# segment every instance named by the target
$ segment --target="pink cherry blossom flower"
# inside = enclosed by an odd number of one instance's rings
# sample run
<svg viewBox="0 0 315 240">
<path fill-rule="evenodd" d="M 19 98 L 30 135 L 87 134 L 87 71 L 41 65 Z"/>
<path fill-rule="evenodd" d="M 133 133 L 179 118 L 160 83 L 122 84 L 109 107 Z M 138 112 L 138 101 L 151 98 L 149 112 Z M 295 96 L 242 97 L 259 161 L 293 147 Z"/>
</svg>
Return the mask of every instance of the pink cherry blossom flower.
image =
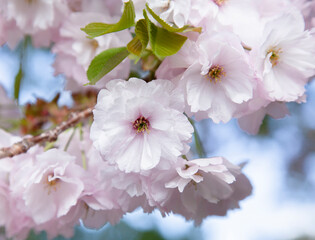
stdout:
<svg viewBox="0 0 315 240">
<path fill-rule="evenodd" d="M 176 168 L 178 175 L 173 180 L 166 184 L 166 187 L 173 188 L 177 187 L 180 192 L 183 192 L 186 186 L 194 191 L 198 189 L 198 193 L 207 200 L 212 203 L 218 203 L 222 199 L 228 198 L 233 193 L 233 189 L 228 185 L 235 181 L 235 177 L 226 166 L 227 161 L 223 158 L 217 157 L 218 158 L 198 159 L 184 162 L 183 166 Z M 197 206 L 195 203 L 191 208 L 193 212 Z M 233 168 L 238 169 L 236 166 Z M 186 185 L 191 184 L 188 186 Z"/>
<path fill-rule="evenodd" d="M 196 225 L 200 224 L 203 218 L 210 215 L 225 215 L 228 209 L 239 207 L 237 202 L 250 194 L 252 189 L 251 185 L 246 177 L 241 172 L 240 167 L 233 165 L 225 159 L 221 157 L 213 157 L 215 158 L 197 159 L 190 161 L 183 160 L 181 167 L 176 168 L 178 174 L 179 175 L 164 185 L 169 188 L 177 188 L 181 194 L 174 197 L 181 201 L 178 205 L 183 204 L 184 208 L 178 206 L 175 208 L 180 210 L 180 214 L 184 215 L 188 219 L 194 219 Z M 173 207 L 174 203 L 170 203 Z"/>
<path fill-rule="evenodd" d="M 304 31 L 304 22 L 302 16 L 298 13 L 294 12 L 290 14 L 284 14 L 277 18 L 267 22 L 261 43 L 251 51 L 251 56 L 256 67 L 258 76 L 262 79 L 263 87 L 270 101 L 296 101 L 303 95 L 305 91 L 304 87 L 310 77 L 314 74 L 315 66 L 315 43 L 314 38 L 309 31 Z"/>
<path fill-rule="evenodd" d="M 94 121 L 91 127 L 91 137 L 97 150 L 100 152 L 104 159 L 112 163 L 116 163 L 120 170 L 127 172 L 137 172 L 154 168 L 160 162 L 161 158 L 171 162 L 176 160 L 179 155 L 184 154 L 190 149 L 187 144 L 190 140 L 193 129 L 188 120 L 182 112 L 184 107 L 183 99 L 180 92 L 174 91 L 174 86 L 170 81 L 162 80 L 157 80 L 147 83 L 140 79 L 132 78 L 128 81 L 120 80 L 113 80 L 106 85 L 107 89 L 103 89 L 99 94 L 96 106 L 94 112 Z"/>
<path fill-rule="evenodd" d="M 84 174 L 83 169 L 74 163 L 74 157 L 60 150 L 55 149 L 51 149 L 43 153 L 36 155 L 34 160 L 31 159 L 25 163 L 25 166 L 14 174 L 15 184 L 15 190 L 16 194 L 22 194 L 25 206 L 25 210 L 34 221 L 37 224 L 42 224 L 56 218 L 64 216 L 69 212 L 71 207 L 76 205 L 78 200 L 81 195 L 84 188 L 84 185 L 82 181 Z"/>
<path fill-rule="evenodd" d="M 210 118 L 217 123 L 221 121 L 226 122 L 235 116 L 242 103 L 252 99 L 255 85 L 254 76 L 246 54 L 238 38 L 234 35 L 225 31 L 208 31 L 200 36 L 195 44 L 190 44 L 196 50 L 189 49 L 185 49 L 176 56 L 171 57 L 171 62 L 176 64 L 176 58 L 180 60 L 174 67 L 183 73 L 178 81 L 178 86 L 184 90 L 186 98 L 186 107 L 185 111 L 189 116 L 194 115 L 197 120 L 206 118 Z M 184 56 L 190 56 L 186 62 L 182 60 Z M 192 56 L 198 56 L 193 60 L 189 60 Z M 168 68 L 171 66 L 162 65 Z"/>
</svg>

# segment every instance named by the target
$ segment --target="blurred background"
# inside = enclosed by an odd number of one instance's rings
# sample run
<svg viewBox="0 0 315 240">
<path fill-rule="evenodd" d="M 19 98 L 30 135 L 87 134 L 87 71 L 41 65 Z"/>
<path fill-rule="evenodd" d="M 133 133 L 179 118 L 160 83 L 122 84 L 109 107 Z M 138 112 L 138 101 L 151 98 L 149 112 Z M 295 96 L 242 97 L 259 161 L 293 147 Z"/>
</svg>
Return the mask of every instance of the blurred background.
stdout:
<svg viewBox="0 0 315 240">
<path fill-rule="evenodd" d="M 125 216 L 118 225 L 112 226 L 108 224 L 98 231 L 86 229 L 82 226 L 77 226 L 73 239 L 106 239 L 113 240 L 126 239 L 134 240 L 138 239 L 159 240 L 165 239 L 174 240 L 212 240 L 283 240 L 298 240 L 315 239 L 315 83 L 313 80 L 307 87 L 307 104 L 288 104 L 291 115 L 279 120 L 265 118 L 259 134 L 255 136 L 249 135 L 239 129 L 236 121 L 232 121 L 227 124 L 214 124 L 209 120 L 196 123 L 200 138 L 207 157 L 218 156 L 224 156 L 230 161 L 236 164 L 247 162 L 244 171 L 250 180 L 254 189 L 252 195 L 241 202 L 241 209 L 230 211 L 226 217 L 208 217 L 199 227 L 195 227 L 192 222 L 187 222 L 182 216 L 172 215 L 164 218 L 157 212 L 150 214 L 144 214 L 141 209 Z M 24 76 L 21 82 L 21 89 L 18 100 L 21 105 L 28 103 L 35 103 L 37 98 L 50 101 L 59 93 L 58 105 L 72 105 L 71 93 L 62 90 L 65 81 L 62 75 L 54 76 L 54 70 L 51 65 L 55 57 L 46 49 L 35 49 L 29 44 L 23 57 Z M 5 46 L 0 49 L 0 84 L 3 89 L 0 88 L 0 128 L 8 128 L 8 123 L 12 129 L 15 118 L 19 116 L 19 110 L 9 106 L 11 101 L 2 90 L 4 90 L 10 98 L 14 98 L 14 80 L 20 66 L 20 48 L 13 52 Z M 28 239 L 46 239 L 45 233 L 38 235 L 31 233 Z M 55 239 L 61 240 L 65 238 L 59 237 Z M 191 150 L 196 151 L 193 145 Z"/>
</svg>

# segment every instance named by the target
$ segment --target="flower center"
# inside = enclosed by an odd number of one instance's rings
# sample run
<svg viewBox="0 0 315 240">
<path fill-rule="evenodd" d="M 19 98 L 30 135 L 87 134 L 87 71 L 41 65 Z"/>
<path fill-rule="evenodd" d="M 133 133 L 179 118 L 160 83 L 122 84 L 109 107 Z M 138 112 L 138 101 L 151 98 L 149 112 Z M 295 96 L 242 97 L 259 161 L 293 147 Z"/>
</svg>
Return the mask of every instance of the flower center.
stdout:
<svg viewBox="0 0 315 240">
<path fill-rule="evenodd" d="M 51 181 L 48 181 L 47 179 L 47 184 L 51 187 L 55 186 L 56 185 L 57 185 L 60 180 L 59 179 L 55 179 Z"/>
<path fill-rule="evenodd" d="M 276 48 L 270 48 L 267 52 L 267 54 L 268 56 L 271 52 L 270 58 L 269 56 L 269 60 L 272 65 L 272 67 L 276 66 L 279 62 L 280 57 L 280 53 L 282 53 L 282 51 L 279 47 L 278 49 Z"/>
<path fill-rule="evenodd" d="M 207 75 L 210 80 L 211 83 L 213 81 L 214 83 L 221 82 L 222 77 L 226 75 L 225 71 L 224 73 L 224 69 L 223 67 L 218 65 L 216 65 L 212 66 L 209 70 L 209 71 Z"/>
<path fill-rule="evenodd" d="M 60 181 L 60 179 L 48 180 L 52 177 L 54 176 L 51 174 L 49 174 L 46 179 L 46 186 L 48 189 L 48 195 L 50 195 L 51 191 L 52 190 L 57 191 L 57 188 Z"/>
<path fill-rule="evenodd" d="M 217 6 L 221 6 L 228 0 L 213 0 L 215 4 L 219 5 Z"/>
<path fill-rule="evenodd" d="M 190 182 L 189 183 L 195 188 L 193 189 L 197 191 L 197 182 L 195 182 L 192 178 Z M 194 175 L 202 177 L 204 176 L 200 173 L 199 169 Z M 187 164 L 185 164 L 184 169 L 185 170 L 189 169 L 191 167 Z"/>
<path fill-rule="evenodd" d="M 142 116 L 140 117 L 136 120 L 135 120 L 133 124 L 133 128 L 135 129 L 137 133 L 142 133 L 146 132 L 149 133 L 150 122 L 144 117 Z"/>
</svg>

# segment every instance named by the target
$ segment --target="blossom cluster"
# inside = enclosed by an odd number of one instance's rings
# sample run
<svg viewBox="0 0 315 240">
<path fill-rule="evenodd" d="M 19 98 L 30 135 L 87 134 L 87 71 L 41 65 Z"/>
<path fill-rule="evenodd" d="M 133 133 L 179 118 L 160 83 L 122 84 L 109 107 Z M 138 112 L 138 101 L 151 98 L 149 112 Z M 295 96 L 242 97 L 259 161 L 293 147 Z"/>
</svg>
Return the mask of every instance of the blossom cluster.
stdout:
<svg viewBox="0 0 315 240">
<path fill-rule="evenodd" d="M 59 136 L 54 148 L 47 150 L 39 146 L 34 147 L 24 154 L 9 158 L 2 159 L 0 163 L 0 209 L 1 213 L 0 224 L 5 227 L 7 236 L 19 239 L 25 239 L 30 230 L 41 231 L 46 231 L 49 238 L 61 235 L 68 237 L 72 237 L 74 227 L 81 220 L 86 227 L 99 228 L 107 223 L 116 224 L 126 212 L 131 212 L 141 206 L 144 211 L 149 213 L 158 208 L 163 215 L 171 212 L 181 214 L 187 219 L 194 219 L 196 224 L 200 224 L 204 218 L 210 215 L 225 215 L 227 210 L 238 207 L 238 202 L 250 194 L 251 190 L 251 185 L 246 177 L 241 172 L 241 167 L 232 164 L 222 157 L 217 157 L 188 161 L 181 156 L 177 156 L 185 145 L 175 136 L 184 138 L 185 134 L 189 137 L 191 129 L 188 125 L 187 133 L 173 133 L 173 139 L 162 144 L 154 142 L 157 137 L 163 136 L 163 129 L 158 128 L 164 124 L 154 123 L 161 118 L 152 115 L 148 117 L 152 123 L 147 130 L 140 128 L 134 129 L 133 124 L 117 127 L 127 131 L 126 135 L 132 143 L 126 143 L 126 151 L 118 153 L 104 142 L 104 151 L 109 160 L 105 162 L 101 152 L 93 144 L 90 138 L 88 129 L 70 129 Z M 20 139 L 1 130 L 1 143 L 1 147 L 8 146 Z M 174 145 L 165 146 L 170 141 L 177 141 L 179 149 L 174 148 L 171 152 L 166 152 Z M 119 141 L 119 136 L 113 137 L 112 141 Z M 190 124 L 184 121 L 180 125 L 184 126 Z M 166 123 L 167 127 L 172 131 L 172 126 Z M 151 131 L 146 140 L 146 131 Z M 117 159 L 118 164 L 110 164 Z M 147 146 L 150 142 L 156 145 Z M 68 143 L 71 135 L 73 140 Z"/>
<path fill-rule="evenodd" d="M 239 208 L 239 201 L 251 194 L 252 188 L 250 182 L 242 172 L 242 166 L 234 165 L 223 157 L 202 158 L 190 160 L 190 146 L 195 129 L 192 125 L 193 120 L 211 119 L 214 123 L 227 122 L 236 117 L 241 128 L 255 135 L 266 114 L 276 118 L 284 117 L 288 112 L 286 102 L 306 102 L 305 86 L 315 72 L 315 43 L 312 13 L 315 8 L 315 1 L 298 0 L 134 0 L 135 18 L 139 20 L 146 18 L 143 10 L 148 6 L 169 27 L 180 29 L 188 26 L 201 31 L 183 31 L 179 34 L 187 38 L 180 50 L 162 59 L 157 57 L 159 63 L 153 71 L 155 77 L 151 79 L 129 78 L 131 71 L 139 71 L 140 77 L 145 74 L 141 66 L 133 64 L 134 56 L 125 59 L 94 85 L 83 86 L 89 81 L 86 74 L 93 59 L 106 50 L 125 46 L 132 40 L 135 33 L 134 28 L 114 32 L 91 39 L 80 29 L 92 22 L 118 23 L 126 1 L 106 0 L 5 0 L 0 3 L 0 45 L 5 43 L 13 50 L 24 37 L 31 36 L 34 47 L 49 47 L 56 56 L 54 66 L 56 74 L 63 73 L 67 80 L 66 89 L 76 92 L 84 92 L 88 89 L 99 91 L 91 125 L 78 125 L 63 132 L 50 147 L 37 145 L 25 153 L 9 158 L 0 159 L 0 226 L 4 226 L 8 237 L 25 239 L 30 230 L 46 231 L 50 239 L 58 235 L 69 237 L 73 234 L 73 227 L 81 220 L 86 227 L 98 228 L 107 223 L 116 224 L 126 212 L 130 212 L 139 207 L 149 213 L 157 209 L 164 215 L 173 212 L 192 220 L 198 225 L 209 215 L 225 215 L 229 209 Z M 0 148 L 8 147 L 22 138 L 0 130 Z M 150 20 L 159 27 L 156 18 Z M 141 56 L 140 61 L 146 62 Z"/>
</svg>

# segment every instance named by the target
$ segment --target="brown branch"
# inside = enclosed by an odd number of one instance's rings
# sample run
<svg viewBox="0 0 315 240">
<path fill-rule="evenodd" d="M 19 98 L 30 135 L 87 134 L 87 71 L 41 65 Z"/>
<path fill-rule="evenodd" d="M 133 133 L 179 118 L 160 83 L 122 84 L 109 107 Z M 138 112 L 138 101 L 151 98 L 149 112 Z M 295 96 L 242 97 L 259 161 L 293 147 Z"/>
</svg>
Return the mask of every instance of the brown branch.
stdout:
<svg viewBox="0 0 315 240">
<path fill-rule="evenodd" d="M 52 142 L 57 140 L 59 134 L 60 134 L 64 131 L 73 126 L 82 120 L 92 115 L 93 108 L 91 107 L 92 108 L 88 108 L 83 111 L 76 113 L 72 113 L 68 120 L 63 122 L 55 128 L 51 130 L 49 130 L 37 136 L 29 137 L 24 138 L 23 140 L 12 145 L 12 146 L 0 149 L 0 159 L 7 157 L 12 157 L 26 152 L 32 147 L 37 144 L 45 142 Z"/>
</svg>

